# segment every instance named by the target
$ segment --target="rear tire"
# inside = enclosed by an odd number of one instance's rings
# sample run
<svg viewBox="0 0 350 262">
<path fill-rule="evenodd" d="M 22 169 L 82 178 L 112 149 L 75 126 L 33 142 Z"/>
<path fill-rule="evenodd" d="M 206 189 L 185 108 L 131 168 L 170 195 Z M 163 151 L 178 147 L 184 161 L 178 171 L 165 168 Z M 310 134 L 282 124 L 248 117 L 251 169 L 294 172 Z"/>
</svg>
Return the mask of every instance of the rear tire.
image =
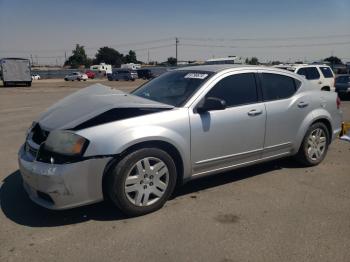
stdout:
<svg viewBox="0 0 350 262">
<path fill-rule="evenodd" d="M 296 158 L 300 163 L 306 166 L 315 166 L 322 162 L 325 157 L 327 153 L 328 147 L 330 140 L 330 135 L 327 128 L 322 122 L 317 122 L 310 126 L 305 136 L 298 152 Z"/>
<path fill-rule="evenodd" d="M 125 214 L 129 216 L 138 216 L 153 212 L 161 208 L 172 194 L 176 184 L 177 175 L 175 163 L 168 153 L 158 148 L 144 148 L 134 151 L 126 156 L 110 171 L 108 179 L 108 194 L 114 204 Z"/>
</svg>

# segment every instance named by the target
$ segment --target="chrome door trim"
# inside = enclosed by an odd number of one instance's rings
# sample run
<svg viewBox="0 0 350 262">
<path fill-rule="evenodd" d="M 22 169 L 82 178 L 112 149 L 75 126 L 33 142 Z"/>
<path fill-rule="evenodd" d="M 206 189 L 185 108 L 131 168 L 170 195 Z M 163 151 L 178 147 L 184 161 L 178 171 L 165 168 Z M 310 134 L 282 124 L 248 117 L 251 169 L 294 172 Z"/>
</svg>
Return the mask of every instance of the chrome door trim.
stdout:
<svg viewBox="0 0 350 262">
<path fill-rule="evenodd" d="M 234 154 L 228 155 L 223 156 L 214 158 L 202 160 L 197 162 L 195 162 L 195 165 L 203 164 L 213 162 L 220 160 L 222 160 L 230 158 L 238 158 L 242 156 L 245 156 L 251 154 L 259 153 L 263 151 L 263 148 L 258 149 L 249 151 L 248 151 L 241 153 Z"/>
<path fill-rule="evenodd" d="M 243 166 L 250 165 L 256 163 L 264 162 L 271 159 L 278 158 L 283 157 L 281 156 L 286 156 L 291 154 L 291 152 L 285 152 L 283 153 L 282 153 L 274 155 L 259 159 L 245 162 L 237 164 L 227 166 L 219 168 L 209 170 L 201 172 L 195 173 L 193 174 L 191 178 L 198 177 L 215 173 L 219 173 L 221 171 L 225 171 Z"/>
<path fill-rule="evenodd" d="M 285 148 L 292 147 L 292 142 L 285 142 L 287 143 L 283 143 L 271 146 L 266 147 L 265 146 L 263 150 L 264 152 L 267 151 L 271 151 L 280 150 Z"/>
</svg>

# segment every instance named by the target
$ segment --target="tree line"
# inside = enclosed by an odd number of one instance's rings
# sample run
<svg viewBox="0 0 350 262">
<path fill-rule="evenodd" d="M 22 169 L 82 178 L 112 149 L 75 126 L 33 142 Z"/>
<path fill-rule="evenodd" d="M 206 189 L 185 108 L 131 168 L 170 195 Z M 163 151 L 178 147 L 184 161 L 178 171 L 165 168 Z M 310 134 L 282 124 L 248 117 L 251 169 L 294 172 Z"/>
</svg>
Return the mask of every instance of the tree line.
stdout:
<svg viewBox="0 0 350 262">
<path fill-rule="evenodd" d="M 87 67 L 91 66 L 93 64 L 99 64 L 103 62 L 107 64 L 111 64 L 115 67 L 120 67 L 121 64 L 130 63 L 143 63 L 137 60 L 135 51 L 131 50 L 125 55 L 119 52 L 113 48 L 107 47 L 107 46 L 99 48 L 94 58 L 92 59 L 87 56 L 84 46 L 77 44 L 74 50 L 72 50 L 72 55 L 66 60 L 64 65 L 73 68 L 77 68 L 82 66 Z"/>
<path fill-rule="evenodd" d="M 92 59 L 87 56 L 84 46 L 77 44 L 74 50 L 72 50 L 72 55 L 66 60 L 64 65 L 73 68 L 77 68 L 82 66 L 87 67 L 93 64 L 99 64 L 103 62 L 107 64 L 110 64 L 114 67 L 119 67 L 123 64 L 130 63 L 138 63 L 143 64 L 142 60 L 138 62 L 135 51 L 131 50 L 125 55 L 112 48 L 106 46 L 99 48 L 94 58 Z M 332 66 L 338 64 L 343 64 L 341 60 L 335 56 L 330 56 L 322 60 L 326 62 L 329 62 Z M 253 65 L 259 65 L 260 63 L 257 57 L 253 57 L 251 58 L 246 58 L 245 63 Z M 177 65 L 177 60 L 173 57 L 169 57 L 166 62 L 160 63 L 172 66 Z M 280 64 L 280 61 L 272 61 L 271 64 Z M 157 64 L 157 62 L 152 62 L 152 64 Z M 301 62 L 295 62 L 298 63 L 303 63 Z"/>
</svg>

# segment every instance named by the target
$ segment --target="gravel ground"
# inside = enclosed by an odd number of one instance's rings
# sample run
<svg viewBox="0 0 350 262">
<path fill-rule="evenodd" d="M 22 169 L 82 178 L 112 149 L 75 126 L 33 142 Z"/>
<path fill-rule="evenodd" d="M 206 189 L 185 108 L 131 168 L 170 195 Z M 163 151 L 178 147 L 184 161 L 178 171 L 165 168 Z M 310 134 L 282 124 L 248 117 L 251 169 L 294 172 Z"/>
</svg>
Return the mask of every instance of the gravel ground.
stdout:
<svg viewBox="0 0 350 262">
<path fill-rule="evenodd" d="M 280 160 L 213 176 L 194 181 L 177 190 L 174 196 L 160 211 L 141 217 L 128 219 L 123 216 L 109 203 L 105 202 L 65 211 L 49 211 L 33 204 L 23 191 L 17 163 L 17 150 L 23 142 L 25 131 L 36 116 L 46 108 L 58 100 L 82 87 L 99 82 L 127 91 L 131 90 L 143 82 L 112 82 L 97 80 L 82 82 L 66 82 L 62 80 L 42 80 L 33 82 L 32 87 L 0 88 L 0 206 L 0 261 L 204 261 L 318 261 L 350 261 L 350 143 L 337 140 L 331 145 L 325 161 L 317 167 L 302 168 L 290 159 Z M 350 101 L 343 101 L 344 120 L 350 121 Z"/>
</svg>

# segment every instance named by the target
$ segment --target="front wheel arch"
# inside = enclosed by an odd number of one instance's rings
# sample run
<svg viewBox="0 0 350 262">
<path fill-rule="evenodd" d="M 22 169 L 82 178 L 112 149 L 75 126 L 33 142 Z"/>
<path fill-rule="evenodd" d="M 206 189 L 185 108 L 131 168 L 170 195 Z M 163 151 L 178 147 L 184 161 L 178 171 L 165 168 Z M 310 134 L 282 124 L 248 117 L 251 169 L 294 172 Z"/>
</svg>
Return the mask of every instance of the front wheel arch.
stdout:
<svg viewBox="0 0 350 262">
<path fill-rule="evenodd" d="M 141 142 L 131 146 L 126 149 L 121 153 L 117 155 L 111 160 L 109 162 L 106 166 L 103 174 L 102 181 L 102 190 L 104 199 L 108 199 L 107 187 L 108 185 L 108 176 L 113 168 L 127 155 L 139 149 L 152 147 L 153 148 L 157 148 L 161 149 L 165 151 L 171 156 L 175 163 L 177 175 L 177 186 L 182 185 L 184 178 L 184 163 L 180 153 L 176 147 L 170 143 L 163 141 L 158 140 L 149 141 Z"/>
</svg>

